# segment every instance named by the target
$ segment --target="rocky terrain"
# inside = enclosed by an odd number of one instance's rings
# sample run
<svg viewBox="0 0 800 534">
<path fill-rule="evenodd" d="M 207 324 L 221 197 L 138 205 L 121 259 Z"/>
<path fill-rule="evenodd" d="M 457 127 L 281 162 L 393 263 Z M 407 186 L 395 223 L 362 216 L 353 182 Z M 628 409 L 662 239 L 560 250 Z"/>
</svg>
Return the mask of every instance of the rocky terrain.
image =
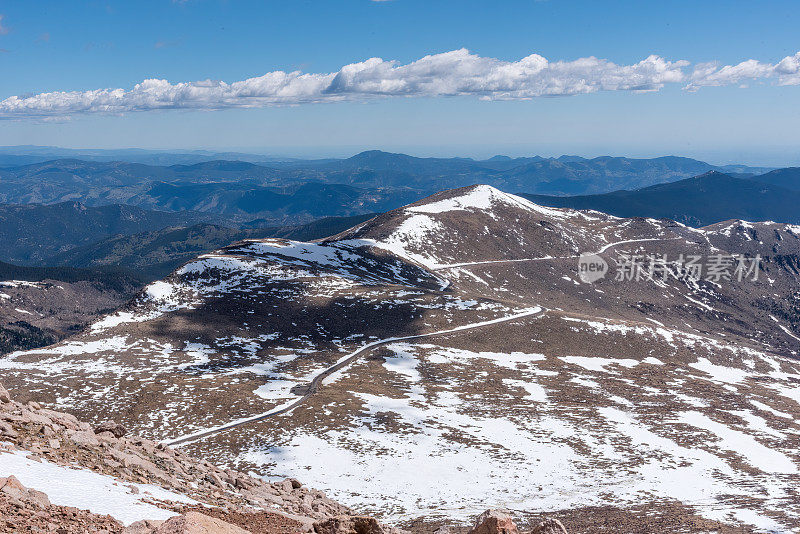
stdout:
<svg viewBox="0 0 800 534">
<path fill-rule="evenodd" d="M 229 469 L 222 469 L 155 442 L 130 435 L 120 424 L 109 422 L 94 426 L 80 421 L 72 415 L 44 408 L 34 401 L 23 404 L 12 399 L 7 391 L 0 385 L 0 470 L 5 478 L 0 479 L 0 502 L 2 521 L 16 531 L 54 531 L 61 528 L 68 532 L 108 531 L 120 533 L 126 525 L 134 525 L 125 532 L 145 532 L 143 520 L 157 525 L 187 509 L 196 510 L 214 509 L 208 513 L 243 522 L 250 521 L 249 515 L 256 514 L 274 527 L 270 532 L 303 532 L 313 530 L 314 524 L 333 517 L 353 515 L 349 509 L 325 497 L 322 492 L 307 488 L 294 478 L 272 483 Z"/>
<path fill-rule="evenodd" d="M 321 491 L 305 488 L 296 478 L 270 483 L 230 469 L 222 469 L 161 444 L 130 435 L 122 425 L 109 421 L 93 427 L 69 414 L 50 410 L 33 401 L 24 404 L 13 400 L 7 390 L 0 384 L 0 468 L 5 476 L 0 477 L 0 532 L 26 532 L 154 534 L 289 534 L 309 532 L 320 534 L 401 534 L 402 530 L 384 525 L 371 517 L 354 514 L 352 510 L 329 499 Z M 510 514 L 489 509 L 477 518 L 469 534 L 519 534 Z M 555 517 L 533 522 L 530 534 L 567 534 L 563 524 Z M 436 531 L 443 534 L 451 528 L 443 525 Z"/>
<path fill-rule="evenodd" d="M 800 418 L 799 305 L 800 228 L 784 224 L 731 221 L 697 229 L 664 219 L 619 218 L 598 212 L 548 208 L 484 185 L 442 192 L 377 217 L 333 237 L 311 243 L 271 238 L 241 241 L 190 261 L 81 333 L 49 348 L 8 354 L 0 362 L 4 382 L 21 401 L 36 400 L 96 424 L 112 418 L 146 438 L 170 445 L 219 465 L 273 479 L 297 478 L 349 507 L 409 529 L 464 528 L 482 510 L 501 506 L 534 525 L 546 512 L 574 532 L 693 532 L 790 532 L 800 526 L 798 485 Z M 607 275 L 588 284 L 578 260 L 589 253 L 609 266 Z M 696 256 L 704 269 L 698 277 L 685 260 Z M 750 263 L 755 269 L 738 277 L 735 267 Z"/>
</svg>

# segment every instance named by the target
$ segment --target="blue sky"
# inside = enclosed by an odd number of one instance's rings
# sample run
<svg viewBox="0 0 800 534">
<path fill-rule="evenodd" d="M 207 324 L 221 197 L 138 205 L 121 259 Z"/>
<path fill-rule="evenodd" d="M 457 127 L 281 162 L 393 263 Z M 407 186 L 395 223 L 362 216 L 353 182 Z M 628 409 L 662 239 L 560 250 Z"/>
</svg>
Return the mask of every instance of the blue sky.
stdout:
<svg viewBox="0 0 800 534">
<path fill-rule="evenodd" d="M 559 154 L 651 156 L 672 153 L 722 162 L 740 161 L 763 164 L 800 164 L 800 84 L 767 68 L 800 52 L 800 2 L 691 2 L 515 1 L 495 2 L 390 0 L 316 1 L 154 0 L 135 2 L 2 2 L 0 8 L 0 100 L 56 92 L 76 92 L 76 96 L 56 112 L 47 98 L 32 113 L 29 101 L 10 109 L 0 121 L 0 145 L 31 144 L 76 147 L 124 147 L 242 149 L 289 155 L 344 155 L 371 147 L 426 155 Z M 207 80 L 240 81 L 277 71 L 300 71 L 322 76 L 375 56 L 404 66 L 422 57 L 468 48 L 478 76 L 490 76 L 481 63 L 508 64 L 537 53 L 552 63 L 593 56 L 620 66 L 634 65 L 653 54 L 668 62 L 686 60 L 689 66 L 668 68 L 690 77 L 698 64 L 714 61 L 723 66 L 757 59 L 759 75 L 751 79 L 705 78 L 696 92 L 684 89 L 691 81 L 653 81 L 648 93 L 604 86 L 571 96 L 530 96 L 530 79 L 516 82 L 512 92 L 474 93 L 474 77 L 454 92 L 426 86 L 407 93 L 370 94 L 354 81 L 333 101 L 325 91 L 276 103 L 272 96 L 255 107 L 210 96 L 189 102 L 173 99 L 166 108 L 135 105 L 136 94 L 108 113 L 95 103 L 82 107 L 91 90 L 120 88 L 129 91 L 145 79 L 163 79 L 173 83 Z M 573 84 L 576 76 L 618 75 L 603 64 L 573 75 L 571 63 L 550 82 Z M 438 66 L 435 76 L 449 76 L 453 61 Z M 404 73 L 402 83 L 419 82 L 419 73 Z"/>
</svg>

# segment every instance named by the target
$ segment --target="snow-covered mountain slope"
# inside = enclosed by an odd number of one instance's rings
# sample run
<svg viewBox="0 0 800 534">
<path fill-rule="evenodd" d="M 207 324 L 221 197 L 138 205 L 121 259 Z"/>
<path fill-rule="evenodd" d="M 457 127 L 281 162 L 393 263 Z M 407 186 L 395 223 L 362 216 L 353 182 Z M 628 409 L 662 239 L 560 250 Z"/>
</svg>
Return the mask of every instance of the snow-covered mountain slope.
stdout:
<svg viewBox="0 0 800 534">
<path fill-rule="evenodd" d="M 800 254 L 800 226 L 770 222 L 751 222 L 739 220 L 732 220 L 715 224 L 704 228 L 705 234 L 713 245 L 726 250 L 733 249 L 748 252 L 766 254 L 773 256 L 788 256 Z"/>
<path fill-rule="evenodd" d="M 98 322 L 81 335 L 47 349 L 12 354 L 0 361 L 5 382 L 86 417 L 104 418 L 111 414 L 151 438 L 180 441 L 190 452 L 269 476 L 291 475 L 323 489 L 342 502 L 395 520 L 434 515 L 463 519 L 494 505 L 527 512 L 607 506 L 633 514 L 674 511 L 674 531 L 680 533 L 694 513 L 715 520 L 781 531 L 800 526 L 797 486 L 800 426 L 800 282 L 792 227 L 768 234 L 765 222 L 760 238 L 738 239 L 723 226 L 695 230 L 668 220 L 620 219 L 599 213 L 545 208 L 484 185 L 445 192 L 380 216 L 342 234 L 312 244 L 266 239 L 237 243 L 193 261 L 148 288 L 126 308 Z M 761 255 L 758 277 L 695 277 L 675 261 L 697 255 L 705 263 L 729 254 Z M 584 284 L 577 269 L 579 255 L 598 255 L 611 269 L 606 278 Z M 655 275 L 625 276 L 625 257 L 660 266 Z"/>
<path fill-rule="evenodd" d="M 381 215 L 354 229 L 335 236 L 336 240 L 368 243 L 429 268 L 435 269 L 466 260 L 474 261 L 574 254 L 593 249 L 598 236 L 606 236 L 602 230 L 617 219 L 601 213 L 548 208 L 540 206 L 520 197 L 508 194 L 486 185 L 480 185 L 440 193 L 416 203 Z"/>
</svg>

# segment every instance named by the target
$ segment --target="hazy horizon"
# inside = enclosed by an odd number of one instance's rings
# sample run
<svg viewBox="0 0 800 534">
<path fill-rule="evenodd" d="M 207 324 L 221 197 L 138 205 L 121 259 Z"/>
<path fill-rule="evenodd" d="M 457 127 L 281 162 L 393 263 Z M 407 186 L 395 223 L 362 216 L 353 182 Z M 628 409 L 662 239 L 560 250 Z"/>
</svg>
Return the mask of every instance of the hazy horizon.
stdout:
<svg viewBox="0 0 800 534">
<path fill-rule="evenodd" d="M 345 159 L 363 152 L 374 150 L 423 158 L 470 158 L 476 160 L 485 160 L 495 156 L 507 156 L 513 158 L 535 157 L 554 158 L 565 156 L 574 156 L 590 159 L 601 157 L 622 157 L 634 159 L 649 159 L 674 156 L 695 159 L 714 165 L 742 165 L 760 167 L 792 167 L 800 165 L 800 154 L 782 156 L 741 152 L 718 153 L 713 151 L 680 153 L 666 150 L 661 152 L 590 151 L 563 151 L 509 146 L 492 148 L 433 146 L 404 146 L 392 147 L 358 146 L 324 147 L 208 147 L 204 146 L 196 147 L 159 148 L 143 146 L 87 146 L 27 145 L 1 145 L 0 149 L 11 155 L 18 148 L 20 154 L 25 154 L 25 150 L 42 149 L 77 151 L 104 151 L 111 152 L 138 151 L 158 153 L 182 153 L 203 152 L 215 154 L 234 153 L 278 158 L 297 159 Z"/>
</svg>

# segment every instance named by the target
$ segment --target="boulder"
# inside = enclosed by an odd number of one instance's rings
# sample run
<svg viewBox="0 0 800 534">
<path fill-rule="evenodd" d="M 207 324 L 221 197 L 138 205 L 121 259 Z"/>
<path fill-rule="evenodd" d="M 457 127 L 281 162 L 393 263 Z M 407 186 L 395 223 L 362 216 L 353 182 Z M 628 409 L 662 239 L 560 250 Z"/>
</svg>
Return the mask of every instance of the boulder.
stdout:
<svg viewBox="0 0 800 534">
<path fill-rule="evenodd" d="M 153 531 L 154 534 L 247 534 L 249 532 L 239 527 L 215 518 L 210 517 L 198 512 L 190 512 L 174 517 L 166 521 Z"/>
<path fill-rule="evenodd" d="M 26 501 L 31 503 L 40 508 L 48 508 L 51 504 L 47 495 L 43 492 L 33 489 L 27 489 Z"/>
<path fill-rule="evenodd" d="M 468 534 L 518 534 L 518 530 L 510 515 L 504 512 L 494 509 L 490 509 L 478 516 L 473 527 Z"/>
<path fill-rule="evenodd" d="M 10 475 L 6 478 L 0 478 L 0 490 L 5 490 L 6 488 L 24 491 L 26 490 L 25 486 L 13 475 Z"/>
<path fill-rule="evenodd" d="M 222 480 L 215 472 L 209 472 L 205 475 L 204 479 L 211 484 L 220 487 L 225 487 L 225 483 Z"/>
<path fill-rule="evenodd" d="M 21 412 L 22 424 L 39 424 L 47 427 L 52 430 L 53 421 L 46 416 L 31 410 L 27 407 L 22 407 Z"/>
<path fill-rule="evenodd" d="M 107 453 L 123 465 L 123 467 L 130 469 L 134 468 L 138 468 L 150 473 L 162 473 L 160 469 L 152 462 L 138 455 L 133 453 L 135 451 L 127 452 L 115 449 L 110 449 Z"/>
<path fill-rule="evenodd" d="M 141 520 L 133 523 L 123 529 L 121 534 L 151 534 L 156 531 L 156 529 L 162 525 L 166 521 L 156 520 Z"/>
<path fill-rule="evenodd" d="M 548 518 L 532 529 L 531 534 L 568 534 L 567 531 L 563 525 L 558 519 Z"/>
<path fill-rule="evenodd" d="M 123 437 L 127 433 L 127 429 L 122 425 L 113 421 L 106 421 L 97 426 L 93 431 L 97 434 L 104 432 L 109 432 L 115 436 L 113 437 L 119 438 Z"/>
<path fill-rule="evenodd" d="M 0 402 L 4 403 L 8 403 L 11 402 L 11 398 L 9 393 L 8 392 L 3 386 L 4 385 L 0 384 Z"/>
<path fill-rule="evenodd" d="M 13 438 L 11 439 L 18 437 L 18 433 L 14 430 L 12 426 L 4 421 L 0 421 L 0 436 L 4 437 Z"/>
<path fill-rule="evenodd" d="M 25 488 L 20 489 L 12 485 L 6 484 L 0 491 L 3 494 L 8 498 L 15 504 L 20 505 L 27 500 L 27 492 Z"/>
<path fill-rule="evenodd" d="M 40 491 L 26 488 L 13 474 L 5 478 L 0 478 L 0 492 L 8 496 L 17 501 L 28 503 L 40 508 L 48 508 L 51 504 L 46 494 Z"/>
<path fill-rule="evenodd" d="M 99 445 L 99 441 L 97 439 L 94 434 L 87 431 L 81 430 L 75 431 L 69 430 L 65 432 L 68 438 L 68 439 L 78 446 L 89 447 L 95 447 Z"/>
<path fill-rule="evenodd" d="M 366 516 L 336 516 L 313 524 L 313 529 L 316 534 L 388 534 L 389 530 L 384 528 L 375 518 Z"/>
<path fill-rule="evenodd" d="M 47 409 L 39 409 L 39 414 L 47 417 L 55 424 L 70 430 L 79 430 L 79 422 L 77 418 L 70 414 L 54 411 Z"/>
</svg>

